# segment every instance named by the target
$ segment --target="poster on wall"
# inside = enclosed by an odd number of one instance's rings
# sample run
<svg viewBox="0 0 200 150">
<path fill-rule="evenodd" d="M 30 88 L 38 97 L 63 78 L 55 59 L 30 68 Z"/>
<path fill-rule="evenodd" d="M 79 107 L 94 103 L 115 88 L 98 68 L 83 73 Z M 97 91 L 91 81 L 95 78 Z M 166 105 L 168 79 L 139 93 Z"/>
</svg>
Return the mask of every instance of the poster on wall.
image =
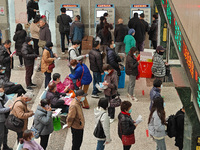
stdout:
<svg viewBox="0 0 200 150">
<path fill-rule="evenodd" d="M 4 16 L 5 14 L 4 6 L 0 6 L 0 16 Z"/>
<path fill-rule="evenodd" d="M 26 0 L 15 0 L 15 22 L 18 23 L 27 24 L 27 8 L 26 3 L 27 5 Z"/>
</svg>

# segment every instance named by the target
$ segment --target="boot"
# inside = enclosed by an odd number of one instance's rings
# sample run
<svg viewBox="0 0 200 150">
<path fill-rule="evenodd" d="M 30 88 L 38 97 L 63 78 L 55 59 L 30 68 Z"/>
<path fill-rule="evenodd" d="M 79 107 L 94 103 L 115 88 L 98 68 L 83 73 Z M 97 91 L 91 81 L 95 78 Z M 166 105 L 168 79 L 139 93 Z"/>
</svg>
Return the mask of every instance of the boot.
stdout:
<svg viewBox="0 0 200 150">
<path fill-rule="evenodd" d="M 6 145 L 3 145 L 3 150 L 14 150 L 12 148 L 8 147 L 7 143 Z"/>
</svg>

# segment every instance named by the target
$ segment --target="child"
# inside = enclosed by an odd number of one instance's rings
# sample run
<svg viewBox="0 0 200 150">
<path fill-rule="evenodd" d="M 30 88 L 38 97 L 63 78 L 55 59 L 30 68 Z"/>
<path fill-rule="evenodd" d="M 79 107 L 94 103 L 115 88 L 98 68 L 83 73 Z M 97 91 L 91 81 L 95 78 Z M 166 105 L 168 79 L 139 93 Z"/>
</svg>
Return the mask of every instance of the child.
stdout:
<svg viewBox="0 0 200 150">
<path fill-rule="evenodd" d="M 32 131 L 30 130 L 25 130 L 23 134 L 23 141 L 19 142 L 22 144 L 23 142 L 23 150 L 45 150 L 40 146 L 42 145 L 40 145 L 34 141 L 34 136 Z"/>
</svg>

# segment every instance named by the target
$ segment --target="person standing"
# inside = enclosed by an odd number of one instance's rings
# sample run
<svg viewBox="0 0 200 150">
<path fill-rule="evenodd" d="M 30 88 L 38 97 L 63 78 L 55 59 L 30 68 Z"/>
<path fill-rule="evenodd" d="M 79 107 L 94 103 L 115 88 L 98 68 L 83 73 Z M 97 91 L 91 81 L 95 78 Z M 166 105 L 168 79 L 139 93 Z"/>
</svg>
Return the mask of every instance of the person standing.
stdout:
<svg viewBox="0 0 200 150">
<path fill-rule="evenodd" d="M 99 102 L 98 103 L 98 107 L 94 109 L 95 119 L 95 123 L 97 127 L 99 121 L 100 119 L 105 136 L 105 138 L 97 138 L 97 146 L 96 150 L 104 150 L 106 144 L 110 143 L 111 142 L 110 133 L 110 124 L 108 114 L 106 110 L 107 110 L 108 106 L 108 99 L 106 98 L 100 98 Z"/>
<path fill-rule="evenodd" d="M 108 86 L 108 88 L 104 90 L 105 97 L 108 98 L 108 99 L 110 103 L 110 100 L 116 97 L 117 93 L 118 84 L 117 77 L 118 79 L 117 74 L 117 72 L 113 69 L 112 68 L 109 64 L 105 64 L 103 67 L 103 68 L 105 75 L 103 84 L 104 86 Z M 109 106 L 108 109 L 108 114 L 110 118 L 110 123 L 113 123 L 114 122 L 115 114 L 115 107 L 113 107 Z"/>
<path fill-rule="evenodd" d="M 125 36 L 124 41 L 125 47 L 125 51 L 126 55 L 127 55 L 132 47 L 136 47 L 136 42 L 134 37 L 135 33 L 135 30 L 133 29 L 129 29 L 128 33 L 129 34 Z"/>
<path fill-rule="evenodd" d="M 33 18 L 34 19 L 36 15 L 36 13 L 39 9 L 39 8 L 38 4 L 39 0 L 29 0 L 28 4 L 27 5 L 27 10 L 28 18 L 28 22 Z"/>
<path fill-rule="evenodd" d="M 66 8 L 61 8 L 60 10 L 61 12 L 61 16 L 60 14 L 57 18 L 57 23 L 59 23 L 59 30 L 61 37 L 61 42 L 62 54 L 65 54 L 65 36 L 66 36 L 68 43 L 69 46 L 69 40 L 70 24 L 68 24 L 72 22 L 72 21 L 71 17 L 68 15 L 66 15 Z"/>
<path fill-rule="evenodd" d="M 153 49 L 156 49 L 157 48 L 157 44 L 158 30 L 158 16 L 159 15 L 155 14 L 153 16 L 153 22 L 148 33 L 149 35 L 149 40 L 151 40 L 153 47 Z"/>
<path fill-rule="evenodd" d="M 51 108 L 50 101 L 46 100 L 48 99 L 44 99 L 40 101 L 40 105 L 37 106 L 37 109 L 34 116 L 34 122 L 33 120 L 34 125 L 33 126 L 39 131 L 41 140 L 40 143 L 40 145 L 44 148 L 42 149 L 46 150 L 47 147 L 50 134 L 52 133 L 54 129 L 53 126 L 52 113 Z"/>
<path fill-rule="evenodd" d="M 131 102 L 127 101 L 123 101 L 121 104 L 121 111 L 119 115 L 118 116 L 118 121 L 119 119 L 118 126 L 118 134 L 121 140 L 122 140 L 122 135 L 129 135 L 134 134 L 134 130 L 135 130 L 137 125 L 133 123 L 135 122 L 134 121 L 131 116 L 132 109 L 131 106 L 132 106 Z M 123 145 L 123 150 L 130 150 L 131 146 L 132 145 Z"/>
<path fill-rule="evenodd" d="M 3 45 L 0 46 L 0 65 L 3 65 L 1 66 L 6 67 L 5 73 L 5 77 L 6 77 L 8 81 L 10 81 L 11 73 L 11 69 L 13 65 L 12 62 L 13 64 L 13 55 L 11 55 L 10 46 L 11 46 L 11 42 L 10 40 L 6 40 Z"/>
<path fill-rule="evenodd" d="M 34 43 L 34 51 L 39 57 L 39 45 L 38 47 L 39 38 L 40 32 L 39 34 L 40 28 L 39 26 L 40 16 L 37 16 L 33 19 L 35 20 L 31 23 L 30 28 L 31 36 Z"/>
<path fill-rule="evenodd" d="M 125 69 L 126 74 L 129 76 L 129 82 L 127 92 L 128 90 L 128 97 L 135 102 L 139 101 L 138 100 L 135 95 L 134 92 L 135 85 L 136 79 L 136 78 L 138 75 L 138 68 L 139 62 L 137 60 L 136 55 L 137 51 L 138 51 L 136 47 L 132 47 L 129 52 L 126 58 L 126 62 Z"/>
<path fill-rule="evenodd" d="M 55 66 L 54 62 L 56 59 L 57 58 L 57 54 L 53 53 L 52 48 L 53 47 L 53 43 L 51 42 L 47 42 L 45 47 L 44 48 L 44 49 L 41 62 L 41 70 L 45 75 L 45 88 L 46 88 L 51 80 L 51 72 L 52 74 L 53 69 Z"/>
<path fill-rule="evenodd" d="M 13 40 L 15 41 L 15 45 L 16 55 L 19 56 L 20 65 L 17 67 L 22 68 L 23 64 L 22 48 L 22 45 L 25 41 L 25 39 L 27 35 L 26 31 L 24 30 L 22 24 L 18 23 L 16 27 L 15 36 L 14 34 Z"/>
<path fill-rule="evenodd" d="M 40 19 L 39 26 L 40 24 L 40 29 L 39 33 L 40 33 L 39 39 L 45 42 L 45 43 L 50 42 L 51 42 L 51 32 L 49 28 L 49 26 L 46 22 L 46 19 Z"/>
<path fill-rule="evenodd" d="M 102 16 L 100 18 L 100 24 L 97 24 L 96 29 L 96 36 L 98 36 L 99 31 L 103 29 L 104 27 L 105 22 L 105 18 L 106 17 Z"/>
<path fill-rule="evenodd" d="M 26 37 L 25 42 L 22 46 L 22 53 L 24 60 L 26 71 L 26 75 L 25 79 L 27 87 L 27 89 L 32 90 L 32 87 L 36 87 L 37 85 L 32 83 L 32 77 L 34 68 L 34 64 L 35 60 L 36 59 L 38 55 L 36 54 L 35 54 L 34 50 L 32 46 L 33 46 L 33 41 L 30 37 Z"/>
<path fill-rule="evenodd" d="M 8 101 L 8 97 L 5 95 L 4 90 L 4 86 L 2 85 L 0 85 L 0 131 L 1 129 L 0 136 L 0 149 L 3 142 L 3 150 L 12 150 L 12 148 L 8 147 L 7 143 L 8 131 L 8 130 L 5 125 L 5 122 L 9 113 L 11 109 L 12 108 L 5 108 L 4 106 L 7 101 Z"/>
<path fill-rule="evenodd" d="M 93 73 L 93 89 L 91 97 L 95 98 L 99 98 L 98 92 L 99 94 L 100 92 L 96 87 L 96 83 L 97 85 L 100 81 L 101 83 L 101 75 L 104 71 L 102 70 L 103 64 L 103 58 L 101 53 L 99 49 L 100 47 L 100 42 L 98 41 L 94 41 L 93 46 L 94 47 L 89 53 L 90 69 Z"/>
<path fill-rule="evenodd" d="M 70 28 L 70 34 L 69 39 L 70 37 L 71 42 L 79 40 L 80 42 L 79 53 L 81 56 L 81 46 L 82 40 L 84 36 L 85 28 L 83 22 L 82 24 L 80 20 L 81 18 L 78 14 L 75 18 L 75 20 L 72 24 Z"/>
<path fill-rule="evenodd" d="M 149 133 L 152 137 L 153 138 L 157 145 L 157 149 L 160 150 L 166 150 L 165 139 L 166 134 L 165 130 L 166 122 L 164 106 L 164 101 L 162 97 L 158 97 L 154 99 L 154 102 L 151 110 L 150 113 L 148 121 L 148 127 Z"/>
<path fill-rule="evenodd" d="M 71 126 L 72 138 L 72 150 L 80 150 L 81 145 L 82 143 L 84 130 L 85 122 L 84 115 L 81 106 L 81 102 L 82 102 L 86 99 L 84 98 L 88 95 L 82 90 L 77 90 L 76 93 L 76 97 L 73 99 L 69 108 L 69 111 L 68 116 L 66 121 L 68 126 L 66 127 L 70 128 Z"/>
<path fill-rule="evenodd" d="M 124 41 L 123 43 L 125 37 L 128 33 L 128 27 L 124 25 L 123 24 L 123 19 L 121 18 L 119 19 L 118 20 L 118 25 L 116 25 L 114 32 L 115 41 L 116 47 L 115 46 L 115 51 L 118 55 L 118 51 L 120 53 L 125 53 L 125 46 Z"/>
</svg>

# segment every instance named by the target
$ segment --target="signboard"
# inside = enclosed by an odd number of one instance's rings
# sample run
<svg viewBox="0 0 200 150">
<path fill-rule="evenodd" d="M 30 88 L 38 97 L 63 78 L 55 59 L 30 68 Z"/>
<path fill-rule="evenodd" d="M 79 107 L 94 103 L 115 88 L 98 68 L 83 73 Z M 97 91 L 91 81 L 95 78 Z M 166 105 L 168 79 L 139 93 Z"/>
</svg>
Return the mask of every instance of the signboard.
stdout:
<svg viewBox="0 0 200 150">
<path fill-rule="evenodd" d="M 102 5 L 104 4 L 100 5 L 102 4 L 96 6 L 97 8 L 100 7 L 100 8 L 104 7 L 108 8 L 109 7 L 113 7 L 112 3 L 111 5 Z"/>
<path fill-rule="evenodd" d="M 4 6 L 0 6 L 0 16 L 4 16 L 5 14 Z"/>
<path fill-rule="evenodd" d="M 27 19 L 27 13 L 26 0 L 16 0 L 14 1 L 15 5 L 15 22 L 18 23 L 27 24 L 28 20 Z"/>
<path fill-rule="evenodd" d="M 63 5 L 61 6 L 66 8 L 67 7 L 79 7 L 79 5 L 73 5 L 65 4 L 67 5 Z"/>
<path fill-rule="evenodd" d="M 140 4 L 136 5 L 135 4 L 131 7 L 136 8 L 149 8 L 151 6 L 149 5 L 145 5 L 147 4 L 143 5 Z"/>
</svg>

